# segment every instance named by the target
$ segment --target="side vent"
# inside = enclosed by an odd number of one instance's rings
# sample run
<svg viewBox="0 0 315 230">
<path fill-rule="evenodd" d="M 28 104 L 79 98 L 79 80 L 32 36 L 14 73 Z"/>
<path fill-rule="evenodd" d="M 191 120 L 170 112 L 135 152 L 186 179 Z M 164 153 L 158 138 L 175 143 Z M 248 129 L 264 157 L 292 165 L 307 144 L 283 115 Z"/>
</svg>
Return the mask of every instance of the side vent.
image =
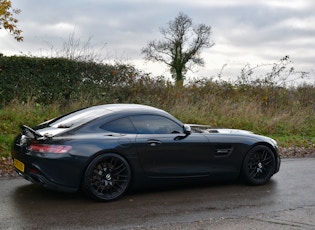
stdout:
<svg viewBox="0 0 315 230">
<path fill-rule="evenodd" d="M 215 156 L 220 157 L 224 157 L 228 156 L 232 153 L 233 149 L 233 147 L 231 146 L 217 146 L 215 149 Z"/>
</svg>

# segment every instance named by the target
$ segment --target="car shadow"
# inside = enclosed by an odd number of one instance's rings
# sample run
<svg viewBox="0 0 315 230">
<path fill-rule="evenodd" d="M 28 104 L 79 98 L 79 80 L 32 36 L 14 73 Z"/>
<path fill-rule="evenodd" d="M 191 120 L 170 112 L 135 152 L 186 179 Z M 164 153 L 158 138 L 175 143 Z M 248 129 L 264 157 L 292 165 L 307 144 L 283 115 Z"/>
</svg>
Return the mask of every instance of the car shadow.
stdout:
<svg viewBox="0 0 315 230">
<path fill-rule="evenodd" d="M 77 225 L 100 226 L 104 224 L 111 224 L 120 223 L 122 227 L 132 223 L 140 223 L 145 219 L 157 218 L 172 215 L 176 212 L 179 215 L 194 212 L 209 212 L 224 211 L 225 208 L 229 209 L 231 204 L 238 202 L 242 205 L 247 202 L 249 196 L 253 196 L 257 199 L 265 199 L 272 200 L 268 196 L 273 192 L 277 190 L 277 184 L 275 180 L 261 186 L 249 186 L 236 179 L 236 181 L 176 184 L 161 186 L 151 186 L 141 189 L 131 191 L 119 200 L 112 202 L 97 202 L 87 197 L 82 192 L 72 193 L 67 193 L 52 191 L 33 184 L 27 184 L 16 187 L 12 194 L 12 207 L 19 220 L 20 224 L 28 228 L 34 228 L 40 226 L 44 227 L 46 223 L 50 226 L 63 226 L 63 228 L 72 227 Z M 258 204 L 261 202 L 254 202 Z"/>
<path fill-rule="evenodd" d="M 217 181 L 210 181 L 184 182 L 172 183 L 144 185 L 142 188 L 131 188 L 126 195 L 115 202 L 132 199 L 136 197 L 155 195 L 169 193 L 177 193 L 182 192 L 193 193 L 205 191 L 217 192 L 223 190 L 229 191 L 240 190 L 244 191 L 247 190 L 258 190 L 262 189 L 269 190 L 276 188 L 276 181 L 271 179 L 267 184 L 259 186 L 252 186 L 245 183 L 240 179 L 235 180 Z M 70 193 L 50 190 L 32 183 L 17 187 L 13 195 L 14 201 L 19 204 L 27 203 L 60 202 L 72 202 L 74 201 L 80 203 L 112 203 L 110 202 L 100 202 L 86 196 L 84 192 L 80 190 L 74 193 Z"/>
</svg>

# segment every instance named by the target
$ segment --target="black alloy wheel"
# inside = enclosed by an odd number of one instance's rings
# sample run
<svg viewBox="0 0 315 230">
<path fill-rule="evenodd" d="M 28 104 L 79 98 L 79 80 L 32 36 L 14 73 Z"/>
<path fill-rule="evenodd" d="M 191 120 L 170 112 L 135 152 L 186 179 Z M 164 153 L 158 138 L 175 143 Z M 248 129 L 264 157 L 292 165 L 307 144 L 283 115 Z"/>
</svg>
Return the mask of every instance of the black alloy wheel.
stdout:
<svg viewBox="0 0 315 230">
<path fill-rule="evenodd" d="M 127 161 L 121 156 L 117 154 L 111 153 L 103 154 L 97 157 L 91 162 L 86 171 L 84 175 L 83 182 L 83 188 L 86 193 L 91 197 L 97 200 L 104 201 L 112 201 L 117 199 L 124 195 L 128 188 L 130 184 L 131 178 L 131 170 L 129 165 Z"/>
<path fill-rule="evenodd" d="M 264 184 L 269 181 L 272 175 L 274 174 L 276 166 L 276 163 L 274 154 L 271 149 L 266 146 L 260 145 L 259 145 L 250 150 L 244 159 L 242 171 L 244 179 L 250 184 L 255 185 L 260 185 Z"/>
</svg>

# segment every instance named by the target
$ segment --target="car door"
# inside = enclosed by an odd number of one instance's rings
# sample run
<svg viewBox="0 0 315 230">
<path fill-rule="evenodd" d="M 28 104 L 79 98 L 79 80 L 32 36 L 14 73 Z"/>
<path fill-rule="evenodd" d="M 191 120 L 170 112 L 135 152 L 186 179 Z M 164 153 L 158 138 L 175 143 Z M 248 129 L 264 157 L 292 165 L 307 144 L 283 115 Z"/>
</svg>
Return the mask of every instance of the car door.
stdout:
<svg viewBox="0 0 315 230">
<path fill-rule="evenodd" d="M 197 134 L 197 133 L 186 136 L 182 125 L 166 117 L 155 115 L 139 115 L 130 117 L 138 133 L 136 138 L 135 145 L 143 169 L 148 176 L 157 177 L 176 177 L 195 176 L 208 175 L 211 167 L 211 159 L 212 155 L 208 140 L 203 134 Z"/>
</svg>

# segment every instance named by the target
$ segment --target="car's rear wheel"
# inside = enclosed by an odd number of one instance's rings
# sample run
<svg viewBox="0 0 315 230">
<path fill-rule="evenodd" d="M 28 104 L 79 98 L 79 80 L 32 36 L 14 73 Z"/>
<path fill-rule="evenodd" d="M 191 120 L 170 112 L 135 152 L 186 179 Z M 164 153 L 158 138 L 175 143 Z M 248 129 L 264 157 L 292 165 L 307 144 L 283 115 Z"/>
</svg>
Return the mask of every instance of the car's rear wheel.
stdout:
<svg viewBox="0 0 315 230">
<path fill-rule="evenodd" d="M 276 163 L 274 154 L 270 148 L 266 146 L 262 145 L 258 145 L 260 146 L 256 146 L 248 152 L 244 160 L 243 165 L 242 171 L 244 179 L 249 183 L 253 185 L 260 185 L 264 184 L 269 181 L 271 177 L 274 173 L 275 171 Z"/>
<path fill-rule="evenodd" d="M 110 153 L 100 155 L 93 160 L 89 165 L 84 175 L 83 182 L 83 188 L 86 193 L 91 197 L 97 200 L 104 201 L 112 201 L 117 199 L 124 195 L 128 188 L 130 184 L 131 178 L 131 169 L 127 161 L 121 156 L 117 154 Z"/>
</svg>

